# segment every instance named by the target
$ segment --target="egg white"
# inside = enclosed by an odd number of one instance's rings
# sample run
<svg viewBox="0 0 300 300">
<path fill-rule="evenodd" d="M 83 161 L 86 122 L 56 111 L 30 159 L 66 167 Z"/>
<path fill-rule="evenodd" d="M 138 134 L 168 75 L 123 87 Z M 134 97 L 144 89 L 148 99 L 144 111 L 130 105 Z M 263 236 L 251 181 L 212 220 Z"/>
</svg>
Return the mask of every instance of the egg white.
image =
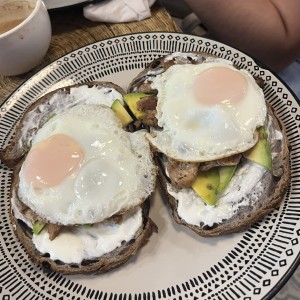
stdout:
<svg viewBox="0 0 300 300">
<path fill-rule="evenodd" d="M 163 130 L 153 130 L 147 137 L 153 146 L 170 157 L 178 160 L 187 161 L 208 161 L 230 156 L 234 154 L 243 152 L 252 147 L 257 141 L 256 128 L 264 124 L 266 116 L 266 105 L 263 93 L 261 89 L 256 83 L 253 77 L 245 70 L 238 70 L 231 65 L 218 61 L 210 61 L 199 64 L 182 64 L 174 65 L 169 68 L 163 73 L 157 76 L 152 83 L 152 87 L 158 90 L 158 95 L 157 114 L 158 124 Z M 222 67 L 229 68 L 241 74 L 246 79 L 248 87 L 247 94 L 242 100 L 237 103 L 224 103 L 208 105 L 199 103 L 195 98 L 193 85 L 197 75 L 213 67 Z"/>
<path fill-rule="evenodd" d="M 30 144 L 36 129 L 41 127 L 49 117 L 67 110 L 76 105 L 86 104 L 101 105 L 105 105 L 111 107 L 112 103 L 117 99 L 123 103 L 123 99 L 122 94 L 112 87 L 104 86 L 99 83 L 99 85 L 95 83 L 95 85 L 89 86 L 85 85 L 71 86 L 68 93 L 62 89 L 58 90 L 48 97 L 46 101 L 44 101 L 31 110 L 26 113 L 26 117 L 23 121 L 22 127 L 20 130 L 20 138 L 18 142 L 20 147 L 23 148 Z"/>
<path fill-rule="evenodd" d="M 59 185 L 51 188 L 43 189 L 35 188 L 25 180 L 23 167 L 21 168 L 18 194 L 20 199 L 41 217 L 52 223 L 58 223 L 63 225 L 93 223 L 99 222 L 117 213 L 138 205 L 151 193 L 154 187 L 156 168 L 153 163 L 149 147 L 143 132 L 131 133 L 126 132 L 122 129 L 121 124 L 109 107 L 90 105 L 77 105 L 50 119 L 37 133 L 32 141 L 32 145 L 46 139 L 55 134 L 65 134 L 73 138 L 83 147 L 85 154 L 79 170 L 70 175 Z"/>
</svg>

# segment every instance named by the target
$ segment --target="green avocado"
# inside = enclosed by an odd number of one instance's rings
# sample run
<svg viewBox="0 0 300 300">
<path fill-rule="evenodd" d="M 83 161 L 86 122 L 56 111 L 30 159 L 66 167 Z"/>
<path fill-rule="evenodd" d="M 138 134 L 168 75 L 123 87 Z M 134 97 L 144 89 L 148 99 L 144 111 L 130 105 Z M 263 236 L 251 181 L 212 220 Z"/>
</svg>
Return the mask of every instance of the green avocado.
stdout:
<svg viewBox="0 0 300 300">
<path fill-rule="evenodd" d="M 219 174 L 220 180 L 218 190 L 218 192 L 220 192 L 224 191 L 227 187 L 236 170 L 237 166 L 238 165 L 233 165 L 231 166 L 222 166 L 218 167 Z"/>
<path fill-rule="evenodd" d="M 87 224 L 83 224 L 83 227 L 88 228 L 92 228 L 94 224 L 88 223 Z"/>
<path fill-rule="evenodd" d="M 38 221 L 36 221 L 33 225 L 33 232 L 36 236 L 37 235 L 41 232 L 45 225 L 45 223 Z"/>
<path fill-rule="evenodd" d="M 217 201 L 217 196 L 220 179 L 218 168 L 214 167 L 207 171 L 205 171 L 199 172 L 195 181 L 192 185 L 193 190 L 198 194 L 205 203 L 212 206 L 216 205 Z"/>
<path fill-rule="evenodd" d="M 264 127 L 260 127 L 257 131 L 258 131 L 258 142 L 252 148 L 245 152 L 243 154 L 244 157 L 262 166 L 268 170 L 272 171 L 272 158 L 270 145 L 268 141 L 268 137 L 266 131 Z"/>
<path fill-rule="evenodd" d="M 122 124 L 123 127 L 125 127 L 133 121 L 133 120 L 119 99 L 116 99 L 113 103 L 111 107 L 115 114 L 120 120 Z"/>
<path fill-rule="evenodd" d="M 125 102 L 126 103 L 133 114 L 137 119 L 143 119 L 146 115 L 146 113 L 142 111 L 138 110 L 137 102 L 138 104 L 138 102 L 142 97 L 149 96 L 149 94 L 141 93 L 138 92 L 134 93 L 129 93 L 124 95 L 123 98 Z"/>
</svg>

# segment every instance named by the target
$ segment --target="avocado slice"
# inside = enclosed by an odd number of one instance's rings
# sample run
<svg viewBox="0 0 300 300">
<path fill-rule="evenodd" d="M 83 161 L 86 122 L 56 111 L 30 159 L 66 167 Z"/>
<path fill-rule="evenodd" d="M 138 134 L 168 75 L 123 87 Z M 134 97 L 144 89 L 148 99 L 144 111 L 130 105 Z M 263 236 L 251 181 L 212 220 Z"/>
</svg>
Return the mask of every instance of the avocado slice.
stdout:
<svg viewBox="0 0 300 300">
<path fill-rule="evenodd" d="M 206 171 L 199 172 L 195 181 L 192 185 L 193 190 L 201 197 L 206 204 L 211 205 L 211 206 L 216 205 L 217 201 L 217 195 L 220 179 L 219 172 L 217 166 Z"/>
<path fill-rule="evenodd" d="M 266 132 L 265 127 L 260 127 L 257 129 L 258 133 L 258 142 L 250 149 L 243 153 L 243 156 L 248 159 L 258 164 L 259 164 L 268 170 L 272 171 L 272 161 L 271 150 L 270 145 L 268 141 L 268 137 Z"/>
<path fill-rule="evenodd" d="M 123 127 L 125 127 L 133 121 L 132 117 L 129 114 L 119 99 L 116 99 L 113 103 L 111 107 L 115 114 L 121 121 Z"/>
<path fill-rule="evenodd" d="M 33 232 L 36 236 L 37 235 L 41 232 L 45 225 L 45 223 L 38 221 L 36 221 L 33 225 Z"/>
<path fill-rule="evenodd" d="M 83 227 L 88 228 L 92 228 L 94 224 L 88 223 L 87 224 L 83 224 Z"/>
<path fill-rule="evenodd" d="M 142 97 L 149 96 L 149 94 L 141 93 L 138 92 L 134 93 L 129 93 L 124 95 L 123 98 L 125 102 L 128 106 L 133 114 L 137 119 L 143 119 L 146 115 L 146 113 L 142 111 L 138 110 L 137 103 Z"/>
<path fill-rule="evenodd" d="M 231 166 L 222 166 L 218 167 L 219 174 L 220 180 L 218 190 L 218 192 L 221 192 L 226 189 L 229 183 L 235 172 L 236 171 L 237 165 L 233 165 Z"/>
</svg>

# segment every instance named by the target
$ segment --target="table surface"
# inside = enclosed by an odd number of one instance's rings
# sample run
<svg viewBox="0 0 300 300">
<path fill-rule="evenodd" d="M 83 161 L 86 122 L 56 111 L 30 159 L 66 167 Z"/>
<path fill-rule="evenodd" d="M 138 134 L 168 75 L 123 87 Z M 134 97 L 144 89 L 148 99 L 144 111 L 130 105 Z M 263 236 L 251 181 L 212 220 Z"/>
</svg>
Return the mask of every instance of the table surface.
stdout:
<svg viewBox="0 0 300 300">
<path fill-rule="evenodd" d="M 52 26 L 52 37 L 50 46 L 46 55 L 38 66 L 31 71 L 21 75 L 8 77 L 4 76 L 0 76 L 0 106 L 8 96 L 24 82 L 41 69 L 62 56 L 74 50 L 97 41 L 125 34 L 141 32 L 161 31 L 168 32 L 180 32 L 180 29 L 165 8 L 155 4 L 152 8 L 152 14 L 151 18 L 142 21 L 136 22 L 113 24 L 94 22 L 87 20 L 83 16 L 81 7 L 55 10 L 49 12 Z M 300 282 L 300 270 L 298 269 L 294 275 L 276 297 L 276 299 L 288 299 L 285 297 L 297 297 L 295 299 L 300 299 L 295 293 L 299 292 L 298 282 Z"/>
<path fill-rule="evenodd" d="M 180 29 L 166 10 L 167 9 L 155 4 L 152 8 L 152 13 L 151 17 L 142 21 L 116 24 L 103 23 L 90 21 L 84 18 L 81 7 L 73 8 L 67 8 L 49 11 L 52 27 L 52 34 L 51 43 L 47 53 L 40 64 L 31 71 L 21 75 L 8 77 L 6 76 L 0 76 L 0 104 L 2 104 L 5 100 L 14 90 L 38 71 L 52 62 L 64 55 L 72 51 L 94 42 L 121 35 L 140 32 L 152 32 L 156 31 L 175 32 L 179 32 Z"/>
</svg>

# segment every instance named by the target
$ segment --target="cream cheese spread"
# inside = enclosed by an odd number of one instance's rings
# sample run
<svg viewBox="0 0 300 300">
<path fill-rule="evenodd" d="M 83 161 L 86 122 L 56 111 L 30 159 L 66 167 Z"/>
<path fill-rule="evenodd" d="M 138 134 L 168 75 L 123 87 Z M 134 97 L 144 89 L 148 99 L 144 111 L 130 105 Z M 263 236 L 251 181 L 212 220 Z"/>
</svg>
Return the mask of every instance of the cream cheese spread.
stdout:
<svg viewBox="0 0 300 300">
<path fill-rule="evenodd" d="M 37 250 L 43 254 L 49 253 L 51 260 L 59 260 L 65 263 L 80 263 L 84 260 L 94 259 L 98 258 L 107 253 L 108 253 L 121 246 L 123 242 L 128 242 L 134 237 L 141 226 L 143 221 L 142 213 L 142 209 L 139 207 L 124 214 L 123 218 L 121 223 L 117 224 L 107 221 L 95 224 L 92 226 L 80 226 L 64 227 L 57 237 L 51 241 L 47 230 L 43 230 L 37 235 L 33 235 L 32 240 Z M 12 200 L 12 207 L 15 217 L 23 221 L 30 227 L 33 227 L 20 212 L 17 207 L 14 197 Z"/>
<path fill-rule="evenodd" d="M 230 183 L 219 199 L 217 206 L 212 206 L 206 205 L 202 199 L 190 188 L 186 189 L 177 190 L 169 184 L 167 186 L 168 191 L 178 202 L 178 213 L 180 217 L 189 224 L 199 226 L 200 224 L 211 226 L 215 223 L 220 223 L 224 220 L 231 218 L 235 213 L 239 207 L 249 205 L 249 200 L 247 197 L 255 187 L 256 195 L 263 191 L 264 187 L 261 183 L 261 179 L 267 170 L 261 166 L 250 161 L 246 161 L 243 165 L 238 168 Z M 253 193 L 250 198 L 255 201 Z M 243 199 L 242 202 L 238 200 Z"/>
</svg>

